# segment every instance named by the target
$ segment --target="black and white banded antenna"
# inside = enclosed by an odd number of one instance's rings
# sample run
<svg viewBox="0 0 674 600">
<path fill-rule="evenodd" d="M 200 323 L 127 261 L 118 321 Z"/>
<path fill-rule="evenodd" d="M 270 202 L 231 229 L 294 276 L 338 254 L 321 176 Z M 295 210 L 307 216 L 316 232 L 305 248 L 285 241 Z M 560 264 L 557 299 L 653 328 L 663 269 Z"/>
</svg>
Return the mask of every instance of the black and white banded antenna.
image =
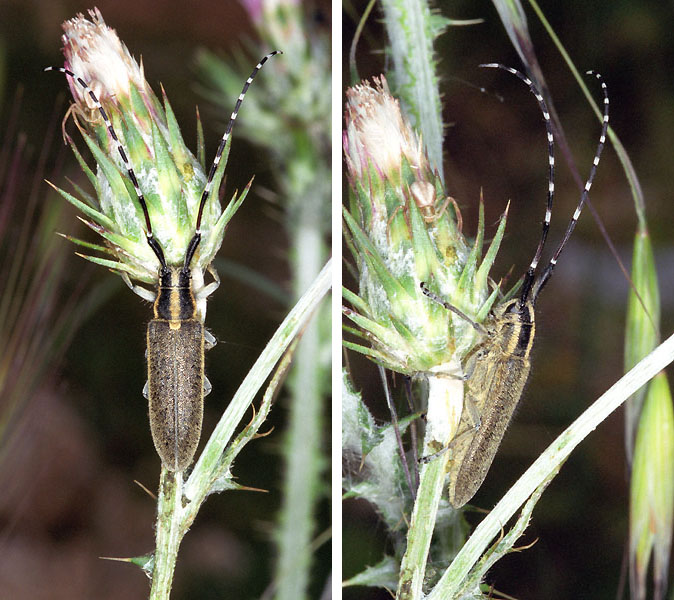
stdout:
<svg viewBox="0 0 674 600">
<path fill-rule="evenodd" d="M 568 225 L 563 238 L 546 267 L 537 278 L 532 290 L 532 298 L 534 302 L 549 279 L 557 263 L 559 257 L 566 245 L 576 225 L 587 199 L 595 177 L 596 173 L 605 144 L 609 123 L 609 99 L 607 87 L 601 75 L 594 71 L 590 70 L 585 73 L 594 76 L 600 83 L 602 89 L 604 100 L 603 104 L 604 106 L 602 126 L 599 140 L 590 173 L 586 182 L 576 209 Z"/>
<path fill-rule="evenodd" d="M 549 109 L 545 100 L 532 80 L 516 69 L 497 63 L 479 65 L 485 68 L 499 68 L 514 75 L 527 85 L 537 100 L 544 118 L 547 133 L 549 166 L 547 206 L 542 227 L 542 234 L 533 259 L 527 269 L 519 302 L 519 308 L 522 309 L 531 295 L 531 300 L 534 304 L 542 289 L 550 277 L 559 257 L 570 237 L 577 223 L 590 191 L 605 144 L 609 121 L 609 98 L 606 84 L 599 73 L 592 71 L 587 71 L 587 75 L 594 75 L 600 82 L 604 98 L 604 107 L 602 128 L 592 167 L 576 209 L 563 238 L 548 264 L 537 277 L 537 270 L 550 226 L 554 193 L 554 137 Z"/>
<path fill-rule="evenodd" d="M 80 85 L 95 104 L 115 144 L 132 183 L 144 216 L 146 225 L 146 239 L 159 261 L 163 272 L 167 270 L 167 265 L 162 248 L 153 235 L 151 222 L 146 201 L 124 148 L 105 110 L 90 86 L 84 80 L 69 69 L 62 67 L 46 67 L 44 71 L 59 71 L 70 77 Z M 273 51 L 262 58 L 246 81 L 237 100 L 224 134 L 221 140 L 208 176 L 206 184 L 200 200 L 194 236 L 189 243 L 185 256 L 183 271 L 187 271 L 196 250 L 201 240 L 201 222 L 205 204 L 210 194 L 213 179 L 226 145 L 231 133 L 243 100 L 248 89 L 256 75 L 268 59 L 283 51 Z"/>
<path fill-rule="evenodd" d="M 520 307 L 524 306 L 535 278 L 536 270 L 540 260 L 550 227 L 555 188 L 554 183 L 554 169 L 555 165 L 554 150 L 554 137 L 550 113 L 546 101 L 534 83 L 525 75 L 517 70 L 498 63 L 481 64 L 481 68 L 499 68 L 514 75 L 527 85 L 539 104 L 544 120 L 546 129 L 548 146 L 548 186 L 546 210 L 542 226 L 542 233 L 534 257 L 527 270 L 520 299 Z"/>
<path fill-rule="evenodd" d="M 201 197 L 197 217 L 195 234 L 188 247 L 185 258 L 184 269 L 187 269 L 196 250 L 201 239 L 201 222 L 204 208 L 211 191 L 212 182 L 228 140 L 230 136 L 239 111 L 244 98 L 251 83 L 259 71 L 271 57 L 284 52 L 276 50 L 263 57 L 255 67 L 246 81 L 238 98 L 225 131 L 222 137 L 212 165 L 208 175 L 208 179 Z"/>
<path fill-rule="evenodd" d="M 115 144 L 133 186 L 144 215 L 146 226 L 146 238 L 149 245 L 157 257 L 163 270 L 167 270 L 167 266 L 161 246 L 153 236 L 152 227 L 145 198 L 140 188 L 134 171 L 127 157 L 127 154 L 105 110 L 94 92 L 88 84 L 79 76 L 74 73 L 69 69 L 62 67 L 50 67 L 44 68 L 44 71 L 58 71 L 70 77 L 79 84 L 94 103 L 104 121 L 106 127 Z"/>
</svg>

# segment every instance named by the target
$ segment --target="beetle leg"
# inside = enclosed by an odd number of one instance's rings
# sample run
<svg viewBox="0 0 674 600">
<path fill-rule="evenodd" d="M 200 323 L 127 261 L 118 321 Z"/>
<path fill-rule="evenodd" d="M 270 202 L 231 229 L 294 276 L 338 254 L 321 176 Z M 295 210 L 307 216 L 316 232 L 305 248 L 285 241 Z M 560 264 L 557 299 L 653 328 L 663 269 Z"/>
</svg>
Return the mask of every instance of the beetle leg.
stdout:
<svg viewBox="0 0 674 600">
<path fill-rule="evenodd" d="M 147 380 L 144 386 L 142 393 L 145 399 L 148 400 L 149 398 L 149 383 Z"/>
<path fill-rule="evenodd" d="M 458 443 L 462 443 L 467 439 L 474 435 L 476 430 L 480 427 L 480 422 L 479 415 L 477 415 L 477 421 L 474 428 L 470 427 L 466 429 L 462 429 L 458 430 L 446 446 L 438 451 L 426 456 L 419 457 L 418 462 L 420 464 L 426 464 L 434 460 L 448 451 L 452 450 Z M 472 407 L 475 411 L 475 404 L 471 402 Z M 471 419 L 472 417 L 472 409 L 468 411 L 471 412 Z"/>
<path fill-rule="evenodd" d="M 204 380 L 203 391 L 204 397 L 210 394 L 212 390 L 212 385 L 206 376 L 205 378 L 204 376 Z"/>
<path fill-rule="evenodd" d="M 464 410 L 467 410 L 468 416 L 474 427 L 474 430 L 478 430 L 481 425 L 481 418 L 476 404 L 467 393 L 464 400 Z"/>
<path fill-rule="evenodd" d="M 156 298 L 156 293 L 141 286 L 132 283 L 127 273 L 123 272 L 121 274 L 122 278 L 129 288 L 135 293 L 143 299 L 153 303 Z"/>
<path fill-rule="evenodd" d="M 218 344 L 216 339 L 208 330 L 204 329 L 204 346 L 205 350 L 209 350 L 214 347 L 214 346 Z"/>
<path fill-rule="evenodd" d="M 195 292 L 196 299 L 201 300 L 207 298 L 219 288 L 221 281 L 217 272 L 213 266 L 209 265 L 206 270 L 213 276 L 214 281 L 204 286 Z"/>
</svg>

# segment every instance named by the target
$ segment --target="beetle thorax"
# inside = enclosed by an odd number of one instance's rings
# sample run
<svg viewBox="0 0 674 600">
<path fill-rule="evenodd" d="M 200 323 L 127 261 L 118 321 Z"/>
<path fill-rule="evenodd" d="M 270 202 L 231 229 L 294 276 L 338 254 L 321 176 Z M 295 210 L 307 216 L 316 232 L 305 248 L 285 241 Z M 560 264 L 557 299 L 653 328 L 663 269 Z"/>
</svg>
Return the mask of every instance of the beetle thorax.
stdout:
<svg viewBox="0 0 674 600">
<path fill-rule="evenodd" d="M 160 272 L 160 280 L 154 305 L 154 318 L 169 321 L 172 329 L 178 329 L 182 321 L 196 318 L 196 304 L 191 285 L 191 275 L 189 271 L 181 267 L 170 266 Z"/>
<path fill-rule="evenodd" d="M 486 326 L 488 333 L 494 344 L 498 345 L 504 356 L 528 356 L 532 346 L 535 332 L 535 319 L 533 302 L 528 301 L 521 307 L 519 299 L 514 299 L 497 306 L 490 318 L 490 322 Z"/>
</svg>

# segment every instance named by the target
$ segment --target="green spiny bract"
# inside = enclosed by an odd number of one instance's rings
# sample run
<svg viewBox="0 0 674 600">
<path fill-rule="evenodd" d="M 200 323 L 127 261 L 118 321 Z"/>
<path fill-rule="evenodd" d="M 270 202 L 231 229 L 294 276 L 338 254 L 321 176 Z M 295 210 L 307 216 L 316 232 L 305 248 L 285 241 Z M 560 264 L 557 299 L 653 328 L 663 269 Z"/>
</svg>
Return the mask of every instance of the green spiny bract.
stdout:
<svg viewBox="0 0 674 600">
<path fill-rule="evenodd" d="M 470 323 L 426 297 L 420 288 L 422 281 L 434 292 L 477 322 L 484 321 L 498 295 L 498 289 L 490 290 L 488 275 L 504 232 L 505 214 L 483 261 L 481 257 L 484 232 L 483 212 L 481 206 L 478 232 L 472 248 L 466 242 L 457 223 L 458 209 L 445 192 L 438 174 L 432 171 L 419 139 L 401 114 L 398 102 L 390 96 L 384 77 L 374 80 L 374 87 L 366 82 L 347 91 L 346 124 L 344 143 L 351 194 L 350 208 L 343 211 L 349 234 L 348 241 L 358 265 L 359 295 L 345 289 L 344 294 L 353 309 L 344 309 L 345 314 L 358 328 L 349 328 L 350 332 L 364 340 L 365 344 L 347 342 L 346 346 L 368 356 L 380 365 L 410 376 L 421 374 L 457 377 L 456 367 L 477 340 L 477 334 Z"/>
<path fill-rule="evenodd" d="M 162 247 L 169 265 L 183 264 L 187 246 L 194 233 L 199 201 L 207 179 L 203 164 L 203 150 L 200 162 L 185 145 L 173 112 L 165 94 L 161 103 L 144 79 L 143 68 L 133 58 L 114 30 L 106 26 L 99 12 L 93 9 L 90 21 L 81 15 L 64 23 L 63 48 L 66 66 L 89 86 L 104 108 L 127 154 L 147 203 L 154 236 Z M 98 251 L 112 258 L 83 255 L 89 260 L 144 283 L 156 283 L 159 263 L 146 239 L 144 216 L 125 166 L 94 102 L 78 83 L 68 78 L 74 101 L 71 111 L 97 166 L 96 173 L 88 166 L 72 140 L 66 136 L 80 165 L 96 191 L 95 197 L 75 186 L 78 197 L 59 189 L 61 195 L 83 212 L 86 224 L 104 238 L 105 246 L 72 240 L 85 248 Z M 203 237 L 191 265 L 193 276 L 198 283 L 222 243 L 225 227 L 245 197 L 248 188 L 238 197 L 234 196 L 223 213 L 218 198 L 218 192 L 228 155 L 228 147 L 218 167 L 209 199 L 205 207 L 201 227 Z M 199 126 L 201 148 L 204 143 Z"/>
</svg>

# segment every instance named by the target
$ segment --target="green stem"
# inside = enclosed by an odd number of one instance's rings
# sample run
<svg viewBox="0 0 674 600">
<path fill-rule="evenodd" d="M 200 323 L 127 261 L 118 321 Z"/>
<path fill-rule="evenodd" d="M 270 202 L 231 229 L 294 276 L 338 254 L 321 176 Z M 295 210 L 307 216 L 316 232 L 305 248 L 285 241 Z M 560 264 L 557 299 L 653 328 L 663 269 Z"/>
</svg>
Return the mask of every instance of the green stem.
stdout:
<svg viewBox="0 0 674 600">
<path fill-rule="evenodd" d="M 424 465 L 421 470 L 420 477 L 420 482 L 408 532 L 406 551 L 401 563 L 397 596 L 397 600 L 416 600 L 423 597 L 422 586 L 424 579 L 428 554 L 437 517 L 438 506 L 444 488 L 447 474 L 446 469 L 450 453 L 446 452 Z"/>
<path fill-rule="evenodd" d="M 228 475 L 231 463 L 222 459 L 234 433 L 245 413 L 283 354 L 302 329 L 306 326 L 316 308 L 331 286 L 331 262 L 328 262 L 282 323 L 242 383 L 205 446 L 188 480 L 184 483 L 182 473 L 173 473 L 162 467 L 159 492 L 155 560 L 150 600 L 168 600 L 179 546 L 182 538 L 189 529 L 208 494 L 225 488 L 218 486 L 218 482 Z M 280 381 L 280 377 L 274 377 L 270 386 L 276 387 Z M 287 365 L 282 364 L 280 368 L 285 369 Z"/>
<path fill-rule="evenodd" d="M 540 486 L 556 473 L 575 447 L 615 410 L 642 386 L 674 360 L 674 334 L 619 380 L 566 429 L 536 460 L 502 498 L 485 519 L 480 523 L 427 598 L 427 600 L 442 600 L 454 597 L 493 539 L 501 534 L 504 526 L 535 491 Z"/>
<path fill-rule="evenodd" d="M 390 43 L 393 63 L 393 70 L 390 75 L 394 84 L 392 88 L 394 96 L 399 97 L 412 124 L 420 133 L 432 167 L 444 180 L 442 152 L 443 132 L 440 96 L 438 89 L 433 48 L 433 43 L 436 32 L 433 27 L 431 10 L 426 0 L 382 0 L 386 28 Z"/>
<path fill-rule="evenodd" d="M 307 597 L 312 550 L 311 541 L 315 525 L 314 513 L 317 495 L 320 488 L 322 414 L 322 366 L 319 358 L 322 346 L 320 322 L 315 318 L 304 332 L 298 347 L 292 373 L 291 399 L 288 432 L 285 442 L 284 454 L 286 462 L 286 473 L 284 478 L 283 501 L 279 522 L 278 541 L 279 556 L 276 571 L 277 590 L 276 598 L 280 600 L 299 600 Z M 293 258 L 294 286 L 298 293 L 314 278 L 320 267 L 325 250 L 320 228 L 308 221 L 292 229 L 294 246 Z"/>
<path fill-rule="evenodd" d="M 363 13 L 358 23 L 349 51 L 349 63 L 351 80 L 350 85 L 355 85 L 359 82 L 360 78 L 358 74 L 356 63 L 356 50 L 360 36 L 361 36 L 365 25 L 376 2 L 376 0 L 370 0 Z"/>
<path fill-rule="evenodd" d="M 448 464 L 451 458 L 451 449 L 447 450 L 447 444 L 455 437 L 464 402 L 464 387 L 462 379 L 429 377 L 427 424 L 424 441 L 423 455 L 431 458 L 422 466 L 419 484 L 407 536 L 407 547 L 401 563 L 397 596 L 397 600 L 417 600 L 423 597 L 423 586 L 429 551 L 436 523 L 439 504 L 447 480 Z M 447 367 L 451 369 L 452 363 L 448 363 Z"/>
<path fill-rule="evenodd" d="M 186 508 L 187 514 L 193 519 L 201 504 L 220 474 L 220 458 L 230 440 L 257 393 L 290 343 L 306 325 L 321 300 L 330 288 L 331 280 L 331 261 L 328 261 L 310 287 L 289 313 L 245 378 L 219 422 L 199 458 L 191 475 L 185 485 L 184 493 L 189 502 Z"/>
<path fill-rule="evenodd" d="M 152 586 L 149 600 L 169 600 L 179 545 L 184 534 L 181 524 L 182 520 L 181 507 L 183 480 L 182 472 L 171 472 L 162 466 L 158 502 L 158 510 L 156 530 L 156 545 L 155 562 L 152 577 Z"/>
</svg>

